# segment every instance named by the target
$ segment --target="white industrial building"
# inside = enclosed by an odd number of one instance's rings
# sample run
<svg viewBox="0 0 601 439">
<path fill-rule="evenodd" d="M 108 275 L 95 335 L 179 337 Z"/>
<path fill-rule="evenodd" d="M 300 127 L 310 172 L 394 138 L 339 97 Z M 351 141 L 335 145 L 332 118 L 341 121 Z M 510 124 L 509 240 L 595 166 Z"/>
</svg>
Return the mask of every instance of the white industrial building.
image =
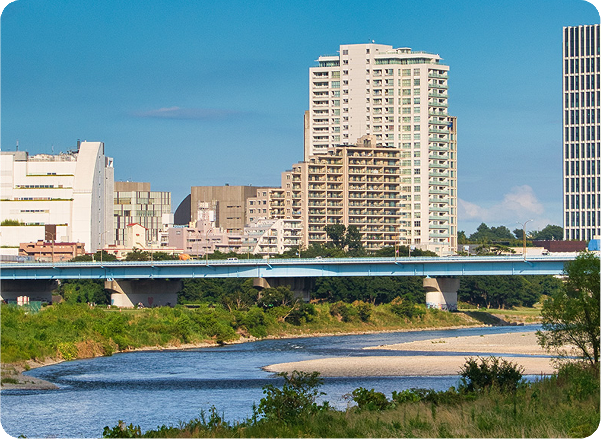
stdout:
<svg viewBox="0 0 601 439">
<path fill-rule="evenodd" d="M 30 155 L 24 151 L 3 151 L 0 156 L 0 219 L 3 223 L 0 227 L 0 242 L 3 247 L 18 247 L 21 242 L 34 242 L 40 240 L 54 240 L 58 242 L 84 243 L 86 252 L 93 252 L 105 245 L 112 243 L 114 238 L 113 225 L 113 201 L 114 171 L 112 158 L 105 156 L 103 142 L 78 142 L 76 150 L 56 155 L 44 154 Z M 55 236 L 50 236 L 45 232 L 48 225 L 56 226 Z"/>
</svg>

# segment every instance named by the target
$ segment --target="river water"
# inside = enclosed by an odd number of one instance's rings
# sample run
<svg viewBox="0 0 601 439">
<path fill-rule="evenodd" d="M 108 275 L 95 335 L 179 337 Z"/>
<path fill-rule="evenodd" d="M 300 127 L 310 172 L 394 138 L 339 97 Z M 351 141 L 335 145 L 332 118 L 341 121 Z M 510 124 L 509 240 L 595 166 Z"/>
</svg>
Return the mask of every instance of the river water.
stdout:
<svg viewBox="0 0 601 439">
<path fill-rule="evenodd" d="M 228 421 L 244 419 L 252 414 L 252 404 L 262 399 L 262 385 L 279 383 L 273 374 L 263 371 L 262 367 L 270 364 L 337 356 L 405 355 L 399 351 L 362 350 L 365 347 L 443 337 L 451 337 L 537 330 L 539 326 L 520 327 L 495 327 L 387 333 L 269 340 L 211 348 L 173 351 L 141 351 L 91 359 L 72 361 L 30 370 L 27 374 L 55 383 L 60 389 L 30 391 L 16 390 L 2 391 L 0 399 L 0 418 L 3 429 L 11 436 L 76 438 L 74 437 L 100 437 L 104 426 L 114 427 L 119 420 L 141 426 L 143 431 L 165 424 L 174 425 L 199 417 L 201 410 L 208 411 L 213 404 Z M 458 376 L 419 377 L 373 377 L 327 378 L 321 390 L 327 393 L 324 398 L 337 408 L 345 408 L 349 402 L 345 396 L 357 387 L 373 388 L 390 396 L 391 392 L 416 387 L 444 390 L 458 383 Z M 426 356 L 435 353 L 422 353 Z"/>
</svg>

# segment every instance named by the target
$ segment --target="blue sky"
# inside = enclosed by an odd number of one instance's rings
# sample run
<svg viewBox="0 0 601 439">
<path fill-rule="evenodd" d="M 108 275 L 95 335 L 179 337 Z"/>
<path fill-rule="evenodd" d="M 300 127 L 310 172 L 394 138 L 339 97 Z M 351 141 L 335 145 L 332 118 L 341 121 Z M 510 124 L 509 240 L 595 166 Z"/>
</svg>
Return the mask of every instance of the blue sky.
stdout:
<svg viewBox="0 0 601 439">
<path fill-rule="evenodd" d="M 303 158 L 303 113 L 308 107 L 308 71 L 319 55 L 335 53 L 341 44 L 374 42 L 438 53 L 449 67 L 449 113 L 458 117 L 459 229 L 471 234 L 481 222 L 517 228 L 517 221 L 535 220 L 528 226 L 539 230 L 549 223 L 562 225 L 561 145 L 562 121 L 561 43 L 563 26 L 600 23 L 596 7 L 584 0 L 430 1 L 227 1 L 18 0 L 5 6 L 1 19 L 1 149 L 13 150 L 18 139 L 20 149 L 35 153 L 57 153 L 73 147 L 77 140 L 104 141 L 106 154 L 114 158 L 116 180 L 150 181 L 154 190 L 172 191 L 173 211 L 190 190 L 190 186 L 231 184 L 235 185 L 280 186 L 280 173 Z"/>
</svg>

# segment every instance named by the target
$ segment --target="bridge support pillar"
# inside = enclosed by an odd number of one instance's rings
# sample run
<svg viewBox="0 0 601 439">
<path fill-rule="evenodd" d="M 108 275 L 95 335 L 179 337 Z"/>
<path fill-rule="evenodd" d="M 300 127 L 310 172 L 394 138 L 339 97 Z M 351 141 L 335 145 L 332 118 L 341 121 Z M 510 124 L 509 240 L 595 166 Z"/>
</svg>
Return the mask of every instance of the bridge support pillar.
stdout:
<svg viewBox="0 0 601 439">
<path fill-rule="evenodd" d="M 457 292 L 459 288 L 460 281 L 456 278 L 427 278 L 429 277 L 423 279 L 423 285 L 426 292 L 426 306 L 429 308 L 435 308 L 450 311 L 457 311 Z"/>
<path fill-rule="evenodd" d="M 105 289 L 111 290 L 111 305 L 124 308 L 132 308 L 141 302 L 144 307 L 167 306 L 176 306 L 178 293 L 183 289 L 183 280 L 145 279 L 141 280 L 115 280 L 105 281 Z"/>
<path fill-rule="evenodd" d="M 308 302 L 310 301 L 310 294 L 315 282 L 314 278 L 304 277 L 300 277 L 296 278 L 292 277 L 275 277 L 271 278 L 253 278 L 253 286 L 260 290 L 266 288 L 276 288 L 279 286 L 287 286 L 292 290 L 297 298 L 302 298 L 303 301 Z"/>
<path fill-rule="evenodd" d="M 28 296 L 30 301 L 38 301 L 50 303 L 52 302 L 52 291 L 58 288 L 59 284 L 57 280 L 35 280 L 1 280 L 0 299 L 8 301 L 16 301 L 18 296 Z"/>
</svg>

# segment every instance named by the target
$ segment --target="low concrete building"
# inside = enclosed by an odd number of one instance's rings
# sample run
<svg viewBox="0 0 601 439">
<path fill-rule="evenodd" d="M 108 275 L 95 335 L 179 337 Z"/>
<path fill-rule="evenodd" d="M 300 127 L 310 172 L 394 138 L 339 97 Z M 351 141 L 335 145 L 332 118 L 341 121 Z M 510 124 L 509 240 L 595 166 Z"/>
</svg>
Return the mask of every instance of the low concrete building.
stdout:
<svg viewBox="0 0 601 439">
<path fill-rule="evenodd" d="M 196 220 L 192 222 L 187 226 L 174 226 L 168 230 L 168 240 L 169 246 L 179 249 L 184 253 L 194 256 L 204 256 L 219 251 L 225 253 L 232 251 L 237 253 L 241 253 L 243 238 L 242 233 L 235 233 L 229 232 L 218 226 L 216 221 L 217 215 L 215 203 L 203 202 L 197 202 L 197 210 L 194 216 Z"/>
<path fill-rule="evenodd" d="M 37 261 L 42 262 L 59 262 L 68 261 L 77 256 L 85 255 L 84 243 L 48 242 L 40 240 L 40 241 L 29 243 L 21 243 L 19 247 L 19 256 L 32 257 Z"/>
<path fill-rule="evenodd" d="M 302 246 L 302 232 L 301 221 L 298 219 L 261 219 L 246 227 L 244 235 L 246 245 L 248 253 L 263 257 L 281 254 L 288 250 Z"/>
<path fill-rule="evenodd" d="M 556 253 L 559 252 L 579 252 L 587 250 L 588 241 L 574 241 L 552 240 L 536 240 L 532 242 L 534 245 L 539 247 L 543 247 L 550 252 Z"/>
<path fill-rule="evenodd" d="M 237 234 L 242 234 L 245 226 L 249 221 L 246 210 L 247 202 L 249 198 L 257 197 L 260 191 L 265 191 L 269 188 L 264 188 L 252 186 L 226 186 L 195 186 L 191 187 L 190 205 L 190 222 L 195 222 L 199 219 L 198 216 L 199 203 L 208 203 L 215 212 L 215 225 L 228 233 Z"/>
<path fill-rule="evenodd" d="M 114 235 L 116 245 L 126 245 L 126 227 L 133 223 L 139 224 L 145 228 L 145 240 L 150 243 L 161 242 L 161 231 L 170 220 L 172 224 L 171 213 L 171 192 L 151 191 L 151 183 L 143 182 L 127 182 L 114 182 Z"/>
</svg>

